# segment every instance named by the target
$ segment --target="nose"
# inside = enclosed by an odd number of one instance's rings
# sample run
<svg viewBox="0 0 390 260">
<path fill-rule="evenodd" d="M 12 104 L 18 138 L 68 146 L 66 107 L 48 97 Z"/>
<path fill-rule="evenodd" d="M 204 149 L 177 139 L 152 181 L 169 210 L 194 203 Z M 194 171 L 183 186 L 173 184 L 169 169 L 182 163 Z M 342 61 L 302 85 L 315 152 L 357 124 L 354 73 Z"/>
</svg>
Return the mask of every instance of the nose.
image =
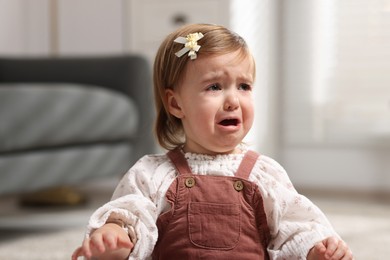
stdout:
<svg viewBox="0 0 390 260">
<path fill-rule="evenodd" d="M 226 95 L 224 103 L 224 110 L 228 111 L 232 111 L 237 109 L 239 106 L 239 101 L 238 96 L 232 91 L 230 91 L 226 93 Z"/>
</svg>

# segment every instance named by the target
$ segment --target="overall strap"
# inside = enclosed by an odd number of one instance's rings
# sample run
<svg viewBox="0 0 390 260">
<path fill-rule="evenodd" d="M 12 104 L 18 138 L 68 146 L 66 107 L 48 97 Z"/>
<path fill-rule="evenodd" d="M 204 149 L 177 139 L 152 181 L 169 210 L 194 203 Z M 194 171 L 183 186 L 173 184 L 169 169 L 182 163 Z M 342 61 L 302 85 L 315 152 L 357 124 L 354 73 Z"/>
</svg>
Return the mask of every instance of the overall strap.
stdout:
<svg viewBox="0 0 390 260">
<path fill-rule="evenodd" d="M 243 160 L 242 160 L 236 173 L 235 176 L 244 179 L 248 179 L 251 172 L 257 160 L 260 155 L 257 153 L 251 150 L 248 150 L 244 156 Z"/>
<path fill-rule="evenodd" d="M 192 176 L 192 172 L 185 158 L 183 153 L 181 152 L 179 148 L 175 148 L 174 150 L 170 150 L 167 154 L 167 155 L 172 162 L 176 168 L 179 174 L 180 175 L 191 174 Z"/>
</svg>

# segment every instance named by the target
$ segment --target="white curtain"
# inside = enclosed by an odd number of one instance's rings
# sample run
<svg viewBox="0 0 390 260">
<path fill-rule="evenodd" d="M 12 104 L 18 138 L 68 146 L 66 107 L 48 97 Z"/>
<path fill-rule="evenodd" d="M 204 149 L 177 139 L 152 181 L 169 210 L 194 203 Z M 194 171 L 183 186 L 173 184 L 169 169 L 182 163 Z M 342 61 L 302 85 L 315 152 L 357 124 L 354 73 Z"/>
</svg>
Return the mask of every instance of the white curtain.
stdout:
<svg viewBox="0 0 390 260">
<path fill-rule="evenodd" d="M 283 33 L 284 39 L 282 52 L 284 61 L 283 86 L 283 98 L 285 102 L 283 111 L 284 133 L 285 140 L 289 145 L 314 143 L 325 144 L 346 144 L 351 145 L 374 144 L 382 143 L 384 139 L 390 141 L 390 0 L 319 0 L 313 1 L 307 0 L 291 1 L 285 0 L 283 6 Z"/>
</svg>

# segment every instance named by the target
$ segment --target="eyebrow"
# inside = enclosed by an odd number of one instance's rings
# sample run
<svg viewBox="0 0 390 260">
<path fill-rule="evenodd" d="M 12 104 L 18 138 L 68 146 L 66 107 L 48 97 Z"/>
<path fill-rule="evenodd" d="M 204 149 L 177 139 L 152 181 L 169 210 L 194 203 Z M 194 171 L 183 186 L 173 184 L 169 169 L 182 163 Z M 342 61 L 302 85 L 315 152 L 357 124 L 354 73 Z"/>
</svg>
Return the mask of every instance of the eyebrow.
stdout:
<svg viewBox="0 0 390 260">
<path fill-rule="evenodd" d="M 216 72 L 217 73 L 207 73 L 210 74 L 212 75 L 208 76 L 207 74 L 203 77 L 201 77 L 201 83 L 204 84 L 211 82 L 220 81 L 223 77 L 224 72 L 220 73 Z M 254 83 L 254 78 L 252 74 L 250 73 L 246 74 L 242 74 L 237 77 L 240 80 L 238 81 L 248 82 L 252 84 Z"/>
<path fill-rule="evenodd" d="M 219 81 L 222 77 L 223 79 L 223 74 L 225 73 L 221 72 L 214 72 L 210 73 L 210 72 L 208 73 L 204 76 L 201 77 L 200 80 L 201 78 L 201 83 L 206 83 L 215 81 Z"/>
</svg>

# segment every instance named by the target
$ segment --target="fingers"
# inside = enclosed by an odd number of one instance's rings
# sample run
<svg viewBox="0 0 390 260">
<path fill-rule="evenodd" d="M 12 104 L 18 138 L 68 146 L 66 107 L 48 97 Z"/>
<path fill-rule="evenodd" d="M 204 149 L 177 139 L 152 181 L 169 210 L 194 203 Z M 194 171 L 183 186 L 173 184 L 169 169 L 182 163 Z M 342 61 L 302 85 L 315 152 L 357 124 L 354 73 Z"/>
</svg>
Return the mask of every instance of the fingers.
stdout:
<svg viewBox="0 0 390 260">
<path fill-rule="evenodd" d="M 85 238 L 83 242 L 81 247 L 77 248 L 72 255 L 72 260 L 77 260 L 78 257 L 83 256 L 87 258 L 88 259 L 92 257 L 94 255 L 99 255 L 105 252 L 105 246 L 102 240 L 102 236 L 96 235 L 95 235 L 90 238 Z"/>
<path fill-rule="evenodd" d="M 72 260 L 76 260 L 79 258 L 77 257 L 84 256 L 83 252 L 83 248 L 81 247 L 80 247 L 76 249 L 72 255 L 72 259 L 71 257 Z"/>
<path fill-rule="evenodd" d="M 342 260 L 354 260 L 354 257 L 352 252 L 348 247 L 346 251 L 346 252 L 343 257 Z"/>
<path fill-rule="evenodd" d="M 125 240 L 119 239 L 117 242 L 117 247 L 120 248 L 127 248 L 131 250 L 134 246 L 134 244 L 129 240 L 131 239 Z"/>
<path fill-rule="evenodd" d="M 340 240 L 334 237 L 328 237 L 324 242 L 324 244 L 326 248 L 325 256 L 327 259 L 331 259 L 331 258 L 335 253 L 338 248 L 338 245 Z M 337 259 L 339 259 L 338 257 Z"/>
<path fill-rule="evenodd" d="M 98 256 L 104 254 L 108 250 L 116 250 L 122 248 L 127 248 L 131 250 L 134 246 L 134 245 L 129 238 L 125 239 L 120 237 L 113 234 L 107 234 L 103 235 L 98 233 L 96 233 L 89 238 L 84 239 L 82 246 L 76 249 L 72 255 L 72 260 L 77 260 L 78 257 L 83 256 L 89 259 L 93 256 Z"/>
<path fill-rule="evenodd" d="M 330 259 L 336 259 L 349 260 L 353 260 L 353 256 L 352 252 L 347 245 L 343 240 L 339 240 L 338 246 L 336 250 L 334 252 Z"/>
<path fill-rule="evenodd" d="M 353 255 L 347 244 L 342 240 L 335 237 L 330 237 L 323 241 L 323 246 L 326 247 L 325 253 L 325 257 L 326 259 L 335 260 L 351 260 L 353 259 Z"/>
<path fill-rule="evenodd" d="M 134 245 L 133 244 L 128 237 L 124 238 L 110 234 L 107 234 L 107 235 L 103 237 L 103 242 L 106 248 L 109 248 L 110 250 L 114 250 L 122 248 L 125 248 L 132 249 Z"/>
<path fill-rule="evenodd" d="M 314 249 L 318 255 L 324 255 L 327 249 L 325 245 L 324 245 L 322 241 L 320 243 L 319 241 L 316 245 L 315 243 Z"/>
<path fill-rule="evenodd" d="M 103 237 L 103 242 L 106 247 L 112 250 L 113 250 L 117 249 L 118 245 L 117 242 L 117 238 L 114 236 L 110 234 L 107 234 L 107 235 Z"/>
<path fill-rule="evenodd" d="M 120 249 L 121 248 L 126 248 L 131 249 L 135 246 L 134 245 L 129 236 L 128 235 L 119 237 L 118 236 L 117 245 Z"/>
<path fill-rule="evenodd" d="M 101 254 L 105 252 L 106 246 L 104 242 L 103 235 L 100 233 L 95 232 L 97 233 L 90 237 L 90 241 L 89 246 L 90 244 L 90 250 L 92 251 L 96 251 Z"/>
<path fill-rule="evenodd" d="M 90 247 L 90 240 L 91 239 L 87 238 L 83 240 L 82 247 L 80 249 L 80 255 L 78 256 L 86 256 L 84 257 L 89 258 L 93 255 L 92 254 Z"/>
</svg>

